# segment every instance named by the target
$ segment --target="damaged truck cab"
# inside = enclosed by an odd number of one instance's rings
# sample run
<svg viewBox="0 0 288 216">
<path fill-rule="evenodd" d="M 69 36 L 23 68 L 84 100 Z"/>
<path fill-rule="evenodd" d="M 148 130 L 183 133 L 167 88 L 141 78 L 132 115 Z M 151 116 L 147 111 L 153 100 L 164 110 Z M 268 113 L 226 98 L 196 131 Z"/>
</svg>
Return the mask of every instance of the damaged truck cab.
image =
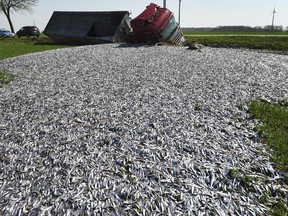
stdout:
<svg viewBox="0 0 288 216">
<path fill-rule="evenodd" d="M 137 43 L 153 43 L 162 42 L 174 44 L 179 45 L 184 45 L 185 41 L 182 30 L 176 21 L 173 14 L 170 10 L 161 7 L 153 3 L 151 3 L 142 13 L 131 21 L 131 25 L 134 38 Z"/>
</svg>

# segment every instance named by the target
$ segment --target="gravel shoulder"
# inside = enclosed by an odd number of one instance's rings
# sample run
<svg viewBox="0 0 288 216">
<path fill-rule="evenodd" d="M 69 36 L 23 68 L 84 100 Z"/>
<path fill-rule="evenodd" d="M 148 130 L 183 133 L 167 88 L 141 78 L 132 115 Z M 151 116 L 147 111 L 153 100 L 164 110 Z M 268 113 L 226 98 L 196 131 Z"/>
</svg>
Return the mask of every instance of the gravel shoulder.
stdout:
<svg viewBox="0 0 288 216">
<path fill-rule="evenodd" d="M 262 215 L 267 213 L 265 206 L 258 201 L 260 197 L 273 191 L 285 190 L 277 180 L 279 176 L 269 161 L 269 152 L 253 131 L 256 121 L 251 119 L 247 112 L 247 106 L 251 100 L 263 98 L 274 101 L 288 97 L 288 56 L 238 49 L 220 49 L 204 47 L 201 52 L 188 50 L 184 47 L 162 46 L 133 46 L 115 44 L 84 46 L 43 52 L 25 55 L 0 61 L 0 69 L 18 75 L 14 81 L 0 90 L 0 214 L 5 215 L 27 214 L 32 215 L 58 214 L 117 215 L 204 215 Z M 231 170 L 237 170 L 236 176 L 230 177 Z M 276 192 L 271 198 L 271 202 L 279 197 Z M 243 182 L 248 175 L 249 181 Z"/>
</svg>

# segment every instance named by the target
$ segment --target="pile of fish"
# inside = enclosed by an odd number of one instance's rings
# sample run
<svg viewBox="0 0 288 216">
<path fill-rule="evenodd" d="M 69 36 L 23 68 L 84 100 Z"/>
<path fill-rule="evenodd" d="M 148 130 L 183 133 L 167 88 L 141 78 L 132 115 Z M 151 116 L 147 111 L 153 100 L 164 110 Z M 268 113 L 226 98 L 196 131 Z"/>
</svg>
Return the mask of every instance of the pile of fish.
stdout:
<svg viewBox="0 0 288 216">
<path fill-rule="evenodd" d="M 16 75 L 15 80 L 0 90 L 0 215 L 222 215 L 264 215 L 268 213 L 267 204 L 263 200 L 268 197 L 268 205 L 287 198 L 287 190 L 283 186 L 281 173 L 275 170 L 270 158 L 271 152 L 261 140 L 253 128 L 261 122 L 252 118 L 247 111 L 249 104 L 252 100 L 264 100 L 275 102 L 288 96 L 288 56 L 240 49 L 219 49 L 204 47 L 199 51 L 191 51 L 184 47 L 164 46 L 133 46 L 118 44 L 108 44 L 76 47 L 25 55 L 0 61 L 0 69 Z"/>
</svg>

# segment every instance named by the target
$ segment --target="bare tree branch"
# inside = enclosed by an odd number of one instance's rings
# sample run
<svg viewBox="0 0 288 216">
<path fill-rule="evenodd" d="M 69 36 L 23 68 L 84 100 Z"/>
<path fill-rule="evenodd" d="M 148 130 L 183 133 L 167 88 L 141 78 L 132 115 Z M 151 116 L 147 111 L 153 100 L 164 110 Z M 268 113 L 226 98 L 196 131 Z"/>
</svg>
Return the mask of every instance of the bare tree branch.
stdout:
<svg viewBox="0 0 288 216">
<path fill-rule="evenodd" d="M 3 12 L 6 17 L 8 21 L 10 26 L 11 32 L 15 33 L 14 30 L 13 24 L 11 18 L 11 12 L 13 11 L 17 12 L 24 11 L 32 12 L 33 11 L 32 7 L 37 5 L 38 4 L 38 0 L 0 0 L 0 12 Z"/>
</svg>

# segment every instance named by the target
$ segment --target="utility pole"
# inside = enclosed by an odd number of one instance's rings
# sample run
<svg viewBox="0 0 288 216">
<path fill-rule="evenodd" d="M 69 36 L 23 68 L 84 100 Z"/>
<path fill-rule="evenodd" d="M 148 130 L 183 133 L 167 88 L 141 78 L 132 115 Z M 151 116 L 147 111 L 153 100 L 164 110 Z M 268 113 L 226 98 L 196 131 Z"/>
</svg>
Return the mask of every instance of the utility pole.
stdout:
<svg viewBox="0 0 288 216">
<path fill-rule="evenodd" d="M 179 0 L 179 6 L 178 19 L 178 23 L 180 27 L 181 12 L 181 0 Z"/>
<path fill-rule="evenodd" d="M 163 0 L 163 8 L 166 8 L 166 0 Z"/>
<path fill-rule="evenodd" d="M 272 13 L 273 13 L 272 20 L 272 26 L 271 27 L 273 32 L 274 28 L 274 21 L 276 10 L 275 11 L 275 6 L 274 4 L 274 9 Z"/>
</svg>

